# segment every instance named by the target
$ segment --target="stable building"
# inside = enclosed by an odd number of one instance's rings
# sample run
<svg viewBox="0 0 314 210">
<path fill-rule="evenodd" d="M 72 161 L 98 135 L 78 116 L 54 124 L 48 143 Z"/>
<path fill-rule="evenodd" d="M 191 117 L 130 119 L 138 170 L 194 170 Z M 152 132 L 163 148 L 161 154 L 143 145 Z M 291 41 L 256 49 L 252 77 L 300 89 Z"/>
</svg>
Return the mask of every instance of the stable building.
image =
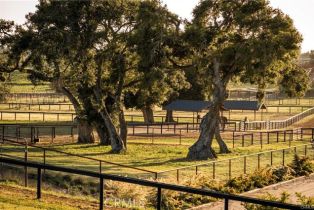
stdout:
<svg viewBox="0 0 314 210">
<path fill-rule="evenodd" d="M 206 110 L 209 110 L 211 106 L 211 102 L 209 101 L 191 100 L 176 100 L 163 107 L 163 110 L 166 110 L 172 112 L 176 111 L 193 112 L 193 122 L 194 124 L 195 112 L 197 117 L 199 113 Z M 240 111 L 250 111 L 254 112 L 254 120 L 256 120 L 256 115 L 258 111 L 261 111 L 261 120 L 263 117 L 263 110 L 267 108 L 265 104 L 257 101 L 234 100 L 233 100 L 226 100 L 221 108 L 221 114 L 223 115 L 224 112 L 229 112 L 229 121 L 230 119 L 230 112 L 235 110 Z"/>
</svg>

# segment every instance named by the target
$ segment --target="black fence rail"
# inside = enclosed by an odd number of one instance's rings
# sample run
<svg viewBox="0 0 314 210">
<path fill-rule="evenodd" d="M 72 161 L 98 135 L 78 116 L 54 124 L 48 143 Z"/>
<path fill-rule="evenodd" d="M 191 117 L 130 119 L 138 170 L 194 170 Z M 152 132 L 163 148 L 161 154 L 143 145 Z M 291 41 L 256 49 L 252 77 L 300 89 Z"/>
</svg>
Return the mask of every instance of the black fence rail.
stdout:
<svg viewBox="0 0 314 210">
<path fill-rule="evenodd" d="M 97 178 L 99 181 L 99 187 L 100 191 L 99 196 L 99 209 L 102 210 L 104 209 L 104 181 L 109 180 L 128 183 L 133 184 L 150 187 L 156 188 L 156 210 L 162 210 L 162 190 L 170 190 L 180 192 L 195 194 L 212 197 L 220 199 L 224 199 L 224 209 L 227 210 L 229 209 L 229 201 L 238 201 L 240 202 L 258 204 L 264 206 L 276 207 L 286 209 L 300 210 L 306 208 L 305 206 L 290 204 L 285 204 L 280 202 L 263 200 L 261 199 L 247 197 L 243 196 L 224 193 L 210 190 L 200 189 L 183 186 L 176 185 L 133 178 L 127 177 L 123 177 L 109 174 L 99 173 L 92 172 L 78 169 L 74 169 L 56 166 L 52 165 L 35 163 L 12 159 L 8 158 L 0 157 L 0 162 L 6 164 L 18 166 L 22 166 L 37 169 L 37 200 L 42 198 L 41 188 L 42 190 L 42 171 L 45 170 L 68 173 L 77 175 L 81 175 L 89 177 Z"/>
</svg>

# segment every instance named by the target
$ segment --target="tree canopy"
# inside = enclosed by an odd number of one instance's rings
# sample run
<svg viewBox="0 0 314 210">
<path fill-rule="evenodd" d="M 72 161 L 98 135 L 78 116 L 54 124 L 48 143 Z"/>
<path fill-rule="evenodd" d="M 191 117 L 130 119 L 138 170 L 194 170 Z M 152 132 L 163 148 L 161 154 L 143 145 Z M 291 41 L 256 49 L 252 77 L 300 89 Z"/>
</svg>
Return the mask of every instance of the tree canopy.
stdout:
<svg viewBox="0 0 314 210">
<path fill-rule="evenodd" d="M 300 50 L 301 36 L 295 28 L 292 19 L 279 10 L 272 8 L 267 0 L 245 0 L 241 1 L 235 0 L 219 0 L 215 1 L 207 0 L 202 0 L 196 7 L 193 12 L 193 20 L 186 25 L 185 39 L 192 50 L 191 62 L 195 64 L 197 71 L 207 75 L 207 79 L 211 79 L 212 97 L 213 106 L 203 119 L 201 125 L 201 133 L 199 139 L 190 149 L 188 157 L 192 159 L 203 159 L 216 157 L 211 147 L 214 134 L 220 146 L 220 152 L 229 152 L 221 138 L 219 132 L 219 109 L 227 96 L 226 88 L 228 83 L 237 76 L 244 82 L 248 82 L 256 85 L 261 89 L 265 88 L 267 84 L 278 81 L 286 84 L 294 77 L 290 75 L 296 74 L 296 70 L 292 68 L 298 57 Z M 299 70 L 299 81 L 305 81 L 304 71 Z M 305 90 L 301 88 L 296 88 L 295 91 L 300 92 Z"/>
<path fill-rule="evenodd" d="M 113 152 L 121 152 L 126 149 L 127 127 L 124 117 L 124 108 L 134 107 L 150 114 L 153 106 L 163 104 L 177 97 L 188 99 L 208 99 L 212 101 L 212 107 L 202 120 L 200 136 L 197 141 L 189 150 L 188 159 L 205 159 L 217 156 L 211 147 L 214 136 L 220 147 L 220 153 L 229 151 L 220 135 L 219 128 L 220 120 L 219 111 L 227 96 L 227 84 L 238 77 L 242 82 L 255 84 L 262 93 L 269 83 L 278 83 L 291 96 L 301 96 L 307 89 L 308 77 L 305 70 L 295 63 L 300 51 L 301 36 L 295 28 L 292 19 L 279 10 L 272 8 L 267 0 L 201 0 L 193 11 L 193 20 L 184 22 L 176 15 L 172 13 L 158 0 L 87 0 L 85 1 L 40 1 L 34 14 L 29 14 L 25 26 L 15 26 L 12 22 L 0 20 L 1 57 L 0 62 L 0 78 L 5 78 L 3 72 L 11 72 L 17 69 L 28 72 L 33 83 L 43 80 L 52 82 L 57 90 L 68 96 L 78 114 L 79 142 L 94 142 L 92 131 L 96 130 L 102 144 L 111 144 Z"/>
</svg>

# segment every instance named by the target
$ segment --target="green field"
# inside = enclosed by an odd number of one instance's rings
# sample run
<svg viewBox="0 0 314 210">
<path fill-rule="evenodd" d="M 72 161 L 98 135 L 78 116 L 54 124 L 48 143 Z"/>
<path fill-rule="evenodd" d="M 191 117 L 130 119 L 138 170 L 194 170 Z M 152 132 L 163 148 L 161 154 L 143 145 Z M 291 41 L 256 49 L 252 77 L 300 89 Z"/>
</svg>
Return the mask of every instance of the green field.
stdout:
<svg viewBox="0 0 314 210">
<path fill-rule="evenodd" d="M 209 164 L 198 168 L 199 172 L 212 174 L 211 161 L 187 161 L 185 158 L 188 151 L 188 146 L 178 145 L 161 145 L 137 144 L 129 143 L 126 154 L 109 154 L 110 146 L 101 146 L 93 144 L 74 144 L 49 146 L 47 147 L 68 153 L 81 155 L 87 157 L 95 158 L 99 160 L 108 161 L 151 171 L 158 172 L 199 164 L 207 163 Z M 46 150 L 45 159 L 46 164 L 51 164 L 95 171 L 99 171 L 99 161 L 96 161 Z M 223 160 L 240 157 L 244 155 L 249 155 L 265 151 L 288 148 L 288 142 L 282 142 L 280 143 L 264 145 L 262 150 L 259 145 L 246 147 L 239 147 L 231 150 L 232 152 L 228 154 L 218 154 L 218 161 Z M 102 172 L 133 176 L 145 178 L 153 178 L 154 174 L 133 169 L 116 166 L 110 164 L 102 163 Z M 4 154 L 24 159 L 24 146 L 13 146 L 3 145 L 1 148 Z M 43 150 L 38 148 L 28 147 L 28 160 L 39 162 L 44 162 Z M 216 164 L 216 178 L 223 179 L 228 178 L 228 161 L 223 161 Z M 232 172 L 232 176 L 240 175 L 243 170 L 243 159 L 241 158 L 233 161 Z M 253 171 L 258 167 L 257 162 L 257 156 L 247 157 L 247 172 Z M 298 146 L 297 149 L 298 154 L 304 154 L 304 147 L 299 145 L 308 144 L 308 141 L 295 141 L 291 142 L 291 147 Z M 280 151 L 273 154 L 273 164 L 277 165 L 282 163 L 282 153 Z M 260 156 L 260 168 L 270 163 L 269 154 Z M 175 178 L 177 171 L 160 174 L 162 178 L 171 180 Z M 180 171 L 183 177 L 189 176 L 195 172 L 195 166 L 189 169 Z M 286 152 L 285 160 L 287 164 L 293 159 L 294 149 Z M 312 148 L 308 147 L 306 153 L 311 154 Z M 218 149 L 217 145 L 213 145 L 215 149 Z"/>
</svg>

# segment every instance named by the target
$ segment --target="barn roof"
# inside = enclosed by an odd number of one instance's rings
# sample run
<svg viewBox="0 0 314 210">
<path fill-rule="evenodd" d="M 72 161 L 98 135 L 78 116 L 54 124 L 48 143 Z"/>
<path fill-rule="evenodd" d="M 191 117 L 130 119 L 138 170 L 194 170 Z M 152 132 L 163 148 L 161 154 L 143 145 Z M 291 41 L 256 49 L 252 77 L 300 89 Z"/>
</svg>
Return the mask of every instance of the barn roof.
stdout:
<svg viewBox="0 0 314 210">
<path fill-rule="evenodd" d="M 175 111 L 180 111 L 195 112 L 199 112 L 203 110 L 209 109 L 211 102 L 207 101 L 188 100 L 176 100 L 167 105 L 163 107 L 164 110 Z"/>
<path fill-rule="evenodd" d="M 266 109 L 266 105 L 257 101 L 253 101 L 237 100 L 228 100 L 224 102 L 224 108 L 227 110 L 250 110 L 257 111 L 261 109 Z"/>
<path fill-rule="evenodd" d="M 175 111 L 176 111 L 199 112 L 203 110 L 208 110 L 211 105 L 211 102 L 209 101 L 186 100 L 176 100 L 167 105 L 163 107 L 164 110 Z M 222 109 L 225 110 L 248 110 L 257 111 L 261 109 L 266 109 L 266 105 L 257 101 L 250 101 L 238 100 L 240 101 L 234 100 L 228 100 L 226 101 L 225 101 L 223 106 Z"/>
</svg>

